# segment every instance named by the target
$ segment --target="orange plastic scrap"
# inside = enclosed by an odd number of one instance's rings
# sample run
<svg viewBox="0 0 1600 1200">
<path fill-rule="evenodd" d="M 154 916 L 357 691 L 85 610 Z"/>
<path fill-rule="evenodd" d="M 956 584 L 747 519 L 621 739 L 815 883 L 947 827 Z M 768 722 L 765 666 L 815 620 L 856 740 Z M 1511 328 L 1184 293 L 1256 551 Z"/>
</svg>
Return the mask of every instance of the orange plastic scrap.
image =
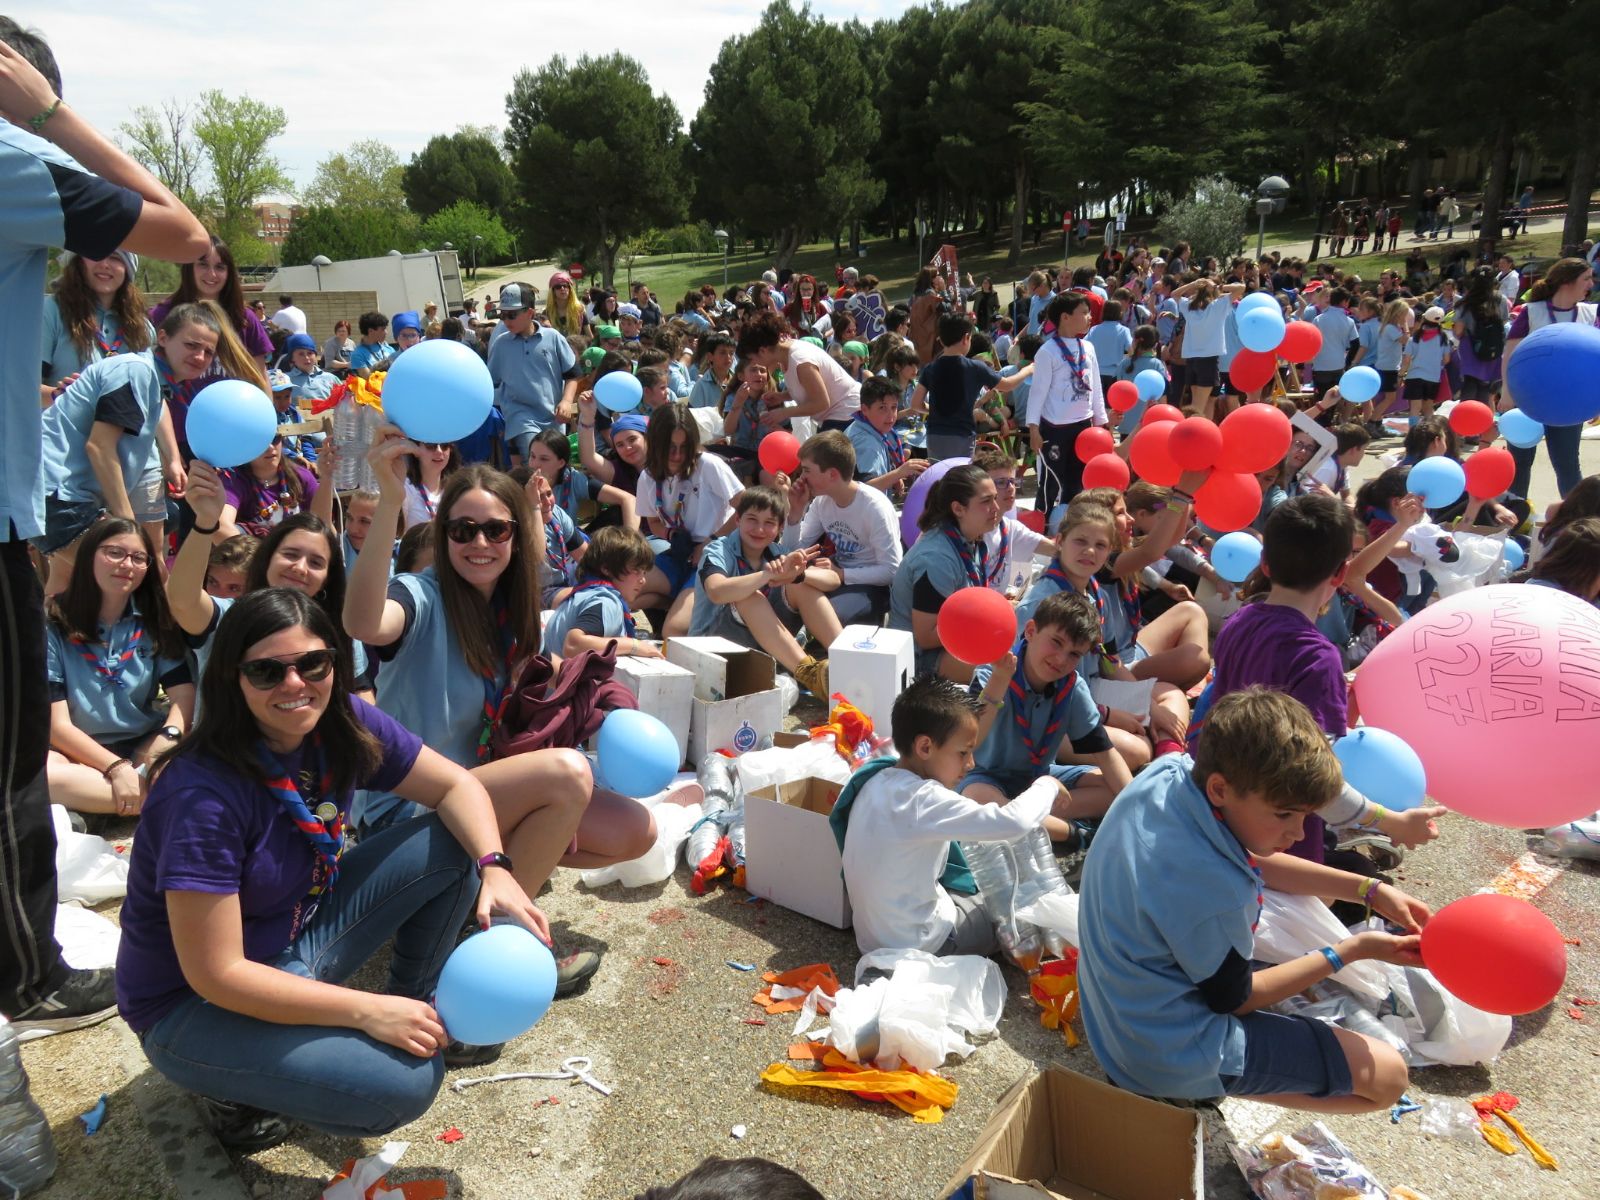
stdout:
<svg viewBox="0 0 1600 1200">
<path fill-rule="evenodd" d="M 836 1049 L 828 1048 L 821 1057 L 821 1069 L 802 1070 L 785 1063 L 772 1063 L 761 1074 L 761 1081 L 779 1086 L 820 1088 L 848 1091 L 863 1099 L 890 1103 L 911 1115 L 917 1123 L 937 1123 L 943 1120 L 944 1111 L 953 1105 L 958 1095 L 958 1084 L 939 1076 L 910 1069 L 887 1071 L 853 1064 Z"/>
<path fill-rule="evenodd" d="M 874 734 L 874 726 L 870 717 L 836 693 L 833 697 L 837 702 L 830 713 L 828 723 L 814 727 L 809 731 L 813 739 L 826 734 L 834 734 L 836 750 L 847 761 L 851 761 L 855 749 L 861 742 L 870 740 Z"/>
<path fill-rule="evenodd" d="M 1538 1165 L 1543 1169 L 1558 1170 L 1558 1164 L 1555 1158 L 1536 1140 L 1527 1132 L 1518 1119 L 1503 1111 L 1497 1111 L 1497 1115 L 1502 1122 L 1507 1125 L 1525 1147 Z"/>
<path fill-rule="evenodd" d="M 1480 1133 L 1487 1144 L 1504 1155 L 1511 1156 L 1517 1153 L 1517 1145 L 1504 1129 L 1485 1121 L 1479 1125 Z"/>
<path fill-rule="evenodd" d="M 1511 1130 L 1542 1169 L 1558 1170 L 1557 1160 L 1535 1139 L 1529 1134 L 1518 1119 L 1509 1113 L 1520 1104 L 1520 1098 L 1508 1092 L 1498 1092 L 1470 1101 L 1482 1120 L 1480 1131 L 1486 1142 L 1504 1155 L 1516 1154 L 1516 1146 L 1504 1131 L 1491 1123 L 1495 1117 Z"/>
<path fill-rule="evenodd" d="M 1071 1024 L 1078 1014 L 1079 998 L 1076 976 L 1076 954 L 1068 958 L 1043 963 L 1030 979 L 1030 992 L 1041 1010 L 1041 1024 L 1048 1029 L 1062 1029 L 1069 1048 L 1079 1045 L 1079 1039 Z"/>
<path fill-rule="evenodd" d="M 820 988 L 828 997 L 837 994 L 840 984 L 831 966 L 825 963 L 813 963 L 781 973 L 767 972 L 762 976 L 767 985 L 753 997 L 753 1002 L 766 1010 L 769 1015 L 801 1011 L 806 995 L 815 988 Z M 772 993 L 773 986 L 800 990 L 801 995 L 774 1000 Z"/>
<path fill-rule="evenodd" d="M 364 1194 L 365 1200 L 387 1200 L 391 1197 L 402 1197 L 406 1200 L 445 1200 L 449 1192 L 448 1183 L 443 1179 L 428 1179 L 407 1181 L 399 1184 L 389 1183 L 386 1177 L 378 1179 Z M 356 1159 L 347 1159 L 341 1171 L 329 1181 L 328 1187 L 350 1178 L 356 1164 Z"/>
</svg>

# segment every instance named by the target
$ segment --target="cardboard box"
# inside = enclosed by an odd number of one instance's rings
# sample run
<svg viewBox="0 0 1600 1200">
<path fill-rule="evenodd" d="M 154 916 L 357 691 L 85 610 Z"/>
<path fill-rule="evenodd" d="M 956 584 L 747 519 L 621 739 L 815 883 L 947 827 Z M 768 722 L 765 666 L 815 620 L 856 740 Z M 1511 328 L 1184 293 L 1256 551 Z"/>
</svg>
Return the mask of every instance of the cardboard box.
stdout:
<svg viewBox="0 0 1600 1200">
<path fill-rule="evenodd" d="M 622 656 L 617 658 L 614 675 L 633 694 L 641 710 L 658 718 L 671 730 L 678 744 L 681 763 L 687 760 L 695 680 L 692 673 L 683 667 L 663 659 Z"/>
<path fill-rule="evenodd" d="M 844 628 L 829 649 L 829 686 L 831 691 L 841 694 L 872 720 L 875 734 L 884 737 L 890 736 L 892 708 L 895 700 L 910 683 L 914 675 L 915 649 L 911 632 L 866 625 L 853 625 Z"/>
<path fill-rule="evenodd" d="M 998 1200 L 1204 1200 L 1203 1126 L 1199 1113 L 1139 1096 L 1064 1068 L 1053 1067 L 1018 1082 L 998 1104 L 975 1149 L 942 1194 L 948 1198 L 981 1172 L 983 1177 L 973 1195 Z"/>
<path fill-rule="evenodd" d="M 850 927 L 852 918 L 842 872 L 841 854 L 828 818 L 842 785 L 822 779 L 811 778 L 757 790 L 746 796 L 746 887 L 750 892 L 839 929 Z"/>
<path fill-rule="evenodd" d="M 666 660 L 689 671 L 694 677 L 688 744 L 688 761 L 697 764 L 706 753 L 722 749 L 742 753 L 758 748 L 762 739 L 774 734 L 783 726 L 782 693 L 775 687 L 776 664 L 769 655 L 720 637 L 683 637 L 667 639 Z"/>
</svg>

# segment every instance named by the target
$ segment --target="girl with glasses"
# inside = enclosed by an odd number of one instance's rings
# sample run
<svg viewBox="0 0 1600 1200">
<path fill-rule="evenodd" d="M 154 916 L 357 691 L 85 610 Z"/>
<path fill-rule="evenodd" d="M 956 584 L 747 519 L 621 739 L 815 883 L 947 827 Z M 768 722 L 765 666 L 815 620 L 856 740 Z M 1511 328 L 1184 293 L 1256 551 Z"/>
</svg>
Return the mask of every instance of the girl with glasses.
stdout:
<svg viewBox="0 0 1600 1200">
<path fill-rule="evenodd" d="M 282 1143 L 296 1121 L 337 1137 L 375 1137 L 422 1116 L 442 1085 L 448 1034 L 428 999 L 469 915 L 485 928 L 493 915 L 506 916 L 548 942 L 548 923 L 514 878 L 484 785 L 352 693 L 352 659 L 326 611 L 295 590 L 269 589 L 245 596 L 221 621 L 203 686 L 204 710 L 190 737 L 158 762 L 132 860 L 117 965 L 118 1006 L 156 1070 L 201 1098 L 223 1144 L 245 1153 Z M 428 813 L 344 851 L 344 824 L 355 788 L 391 789 Z M 387 982 L 377 993 L 342 986 L 393 939 Z"/>
<path fill-rule="evenodd" d="M 557 271 L 550 276 L 545 322 L 565 336 L 572 337 L 584 333 L 589 322 L 583 303 L 578 299 L 571 275 L 563 271 Z"/>
<path fill-rule="evenodd" d="M 77 812 L 128 815 L 139 813 L 145 792 L 144 771 L 156 756 L 176 745 L 192 718 L 194 689 L 181 635 L 169 616 L 151 542 L 139 525 L 124 518 L 104 518 L 89 530 L 79 547 L 79 564 L 66 591 L 49 602 L 46 639 L 50 737 L 48 776 L 51 800 Z"/>
</svg>

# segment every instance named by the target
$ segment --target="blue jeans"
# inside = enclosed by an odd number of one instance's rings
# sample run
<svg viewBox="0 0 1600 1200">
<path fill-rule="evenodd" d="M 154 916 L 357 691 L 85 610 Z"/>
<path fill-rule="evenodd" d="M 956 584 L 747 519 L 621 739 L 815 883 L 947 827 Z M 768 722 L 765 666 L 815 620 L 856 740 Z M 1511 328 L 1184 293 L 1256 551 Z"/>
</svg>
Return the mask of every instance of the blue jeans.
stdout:
<svg viewBox="0 0 1600 1200">
<path fill-rule="evenodd" d="M 1545 429 L 1544 443 L 1555 474 L 1559 497 L 1565 497 L 1583 478 L 1579 460 L 1583 425 L 1548 425 Z M 1536 445 L 1528 448 L 1509 447 L 1516 465 L 1516 471 L 1510 490 L 1517 495 L 1528 497 L 1532 471 L 1537 449 Z"/>
<path fill-rule="evenodd" d="M 221 1008 L 194 995 L 165 1016 L 142 1037 L 145 1054 L 160 1073 L 189 1091 L 278 1113 L 335 1136 L 375 1137 L 416 1119 L 429 1109 L 445 1077 L 442 1057 L 420 1058 L 348 1028 L 273 1023 Z M 478 894 L 478 882 L 468 854 L 432 813 L 368 837 L 342 857 L 337 884 L 295 941 L 269 965 L 302 977 L 335 984 L 346 981 L 393 938 L 394 946 L 386 992 L 421 999 L 429 997 Z"/>
</svg>

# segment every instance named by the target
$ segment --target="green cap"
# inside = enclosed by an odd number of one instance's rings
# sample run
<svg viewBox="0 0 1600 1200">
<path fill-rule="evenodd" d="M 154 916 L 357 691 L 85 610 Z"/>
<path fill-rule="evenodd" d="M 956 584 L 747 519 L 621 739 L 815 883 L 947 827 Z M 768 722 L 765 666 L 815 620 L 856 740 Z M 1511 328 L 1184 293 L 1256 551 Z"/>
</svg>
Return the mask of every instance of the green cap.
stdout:
<svg viewBox="0 0 1600 1200">
<path fill-rule="evenodd" d="M 855 340 L 843 344 L 843 352 L 862 358 L 867 358 L 870 354 L 869 347 L 865 343 Z"/>
<path fill-rule="evenodd" d="M 814 336 L 807 336 L 800 339 L 804 342 L 811 344 L 820 349 L 825 349 L 825 344 L 821 338 Z"/>
<path fill-rule="evenodd" d="M 619 327 L 613 324 L 601 324 L 596 326 L 595 337 L 602 339 L 620 339 L 622 335 Z"/>
<path fill-rule="evenodd" d="M 603 347 L 595 346 L 590 346 L 583 351 L 580 361 L 584 368 L 590 370 L 597 368 L 604 358 L 606 353 Z"/>
</svg>

